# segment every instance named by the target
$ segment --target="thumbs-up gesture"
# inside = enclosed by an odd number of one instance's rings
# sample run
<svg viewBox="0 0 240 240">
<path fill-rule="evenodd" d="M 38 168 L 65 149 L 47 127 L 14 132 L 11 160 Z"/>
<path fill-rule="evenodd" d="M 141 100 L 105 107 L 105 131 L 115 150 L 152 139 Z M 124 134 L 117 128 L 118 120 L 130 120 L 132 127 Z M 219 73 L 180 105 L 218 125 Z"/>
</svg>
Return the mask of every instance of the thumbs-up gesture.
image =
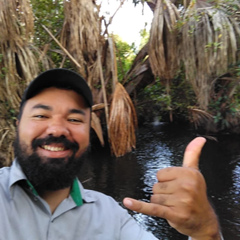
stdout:
<svg viewBox="0 0 240 240">
<path fill-rule="evenodd" d="M 204 178 L 200 172 L 198 166 L 199 159 L 202 147 L 204 146 L 206 139 L 199 137 L 192 140 L 187 147 L 184 154 L 183 164 L 182 167 L 171 167 L 159 170 L 157 174 L 158 182 L 153 187 L 153 193 L 150 204 L 148 203 L 129 198 L 125 198 L 123 202 L 126 207 L 132 210 L 149 215 L 161 217 L 166 219 L 170 225 L 181 233 L 190 236 L 195 240 L 217 240 L 221 239 L 219 231 L 219 227 L 217 218 L 208 200 L 206 190 L 206 184 Z"/>
</svg>

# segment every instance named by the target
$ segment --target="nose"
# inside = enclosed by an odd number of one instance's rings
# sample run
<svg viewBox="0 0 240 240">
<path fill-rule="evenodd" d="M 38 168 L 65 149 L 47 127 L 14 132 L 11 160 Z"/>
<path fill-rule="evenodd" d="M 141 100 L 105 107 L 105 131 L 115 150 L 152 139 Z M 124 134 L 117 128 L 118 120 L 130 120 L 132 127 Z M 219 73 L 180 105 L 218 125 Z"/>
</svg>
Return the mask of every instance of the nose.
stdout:
<svg viewBox="0 0 240 240">
<path fill-rule="evenodd" d="M 53 118 L 49 123 L 46 132 L 49 135 L 53 135 L 51 136 L 58 137 L 63 136 L 68 137 L 70 133 L 66 125 L 62 119 L 58 118 Z"/>
</svg>

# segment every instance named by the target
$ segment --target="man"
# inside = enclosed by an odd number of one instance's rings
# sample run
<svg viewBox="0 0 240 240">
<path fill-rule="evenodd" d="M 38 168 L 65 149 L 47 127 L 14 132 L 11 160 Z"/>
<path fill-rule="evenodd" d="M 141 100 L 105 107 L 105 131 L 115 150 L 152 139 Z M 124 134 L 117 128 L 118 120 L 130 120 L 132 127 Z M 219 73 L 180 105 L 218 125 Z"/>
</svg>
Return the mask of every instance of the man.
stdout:
<svg viewBox="0 0 240 240">
<path fill-rule="evenodd" d="M 21 102 L 17 125 L 17 133 L 14 145 L 15 159 L 11 167 L 1 168 L 0 173 L 0 210 L 1 214 L 0 239 L 16 240 L 69 239 L 74 240 L 78 239 L 87 240 L 149 240 L 156 239 L 151 233 L 144 231 L 126 211 L 122 208 L 110 197 L 95 191 L 85 190 L 76 177 L 81 167 L 83 157 L 89 145 L 90 120 L 92 101 L 92 94 L 84 79 L 76 73 L 65 69 L 52 69 L 41 74 L 33 80 L 25 91 Z M 169 224 L 180 232 L 191 237 L 195 240 L 221 240 L 217 218 L 207 199 L 205 181 L 198 169 L 198 161 L 201 149 L 205 142 L 204 138 L 197 138 L 190 143 L 185 152 L 183 163 L 183 167 L 173 167 L 160 170 L 157 175 L 158 181 L 153 188 L 153 195 L 149 204 L 126 197 L 123 202 L 126 207 L 132 210 L 151 215 L 166 218 Z"/>
</svg>

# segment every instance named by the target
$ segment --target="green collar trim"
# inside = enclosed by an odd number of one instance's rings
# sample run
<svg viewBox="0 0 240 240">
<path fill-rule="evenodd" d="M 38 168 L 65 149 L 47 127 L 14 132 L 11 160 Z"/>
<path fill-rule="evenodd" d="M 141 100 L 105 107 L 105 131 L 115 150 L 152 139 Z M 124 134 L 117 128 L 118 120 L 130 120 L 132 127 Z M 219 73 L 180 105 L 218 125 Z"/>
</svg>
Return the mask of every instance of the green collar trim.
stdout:
<svg viewBox="0 0 240 240">
<path fill-rule="evenodd" d="M 78 182 L 77 178 L 75 178 L 73 182 L 73 183 L 70 194 L 72 198 L 76 204 L 78 206 L 79 206 L 83 205 L 83 201 L 81 193 Z M 39 196 L 38 192 L 36 190 L 32 184 L 31 184 L 29 180 L 26 180 L 27 183 L 30 188 L 30 189 L 35 196 Z"/>
<path fill-rule="evenodd" d="M 76 204 L 78 206 L 82 206 L 83 204 L 82 196 L 81 193 L 78 182 L 77 178 L 75 178 L 73 182 L 72 188 L 70 194 L 72 198 Z"/>
<path fill-rule="evenodd" d="M 35 196 L 38 196 L 39 195 L 34 187 L 30 182 L 29 180 L 26 180 L 27 183 L 30 188 L 30 189 Z"/>
</svg>

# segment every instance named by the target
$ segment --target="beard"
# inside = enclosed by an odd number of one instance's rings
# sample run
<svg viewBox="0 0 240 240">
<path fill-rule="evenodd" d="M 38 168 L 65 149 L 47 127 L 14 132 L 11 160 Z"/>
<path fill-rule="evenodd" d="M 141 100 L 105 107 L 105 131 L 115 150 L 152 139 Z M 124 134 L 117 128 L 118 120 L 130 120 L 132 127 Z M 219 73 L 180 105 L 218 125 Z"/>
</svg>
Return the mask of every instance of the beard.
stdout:
<svg viewBox="0 0 240 240">
<path fill-rule="evenodd" d="M 14 150 L 15 156 L 21 167 L 24 173 L 36 190 L 40 193 L 44 191 L 53 191 L 63 189 L 71 186 L 74 180 L 79 173 L 85 158 L 87 154 L 87 151 L 79 157 L 74 157 L 79 148 L 78 144 L 75 142 L 72 143 L 63 136 L 57 137 L 50 136 L 46 138 L 42 139 L 34 139 L 32 142 L 32 154 L 27 154 L 28 146 L 24 143 L 20 141 L 18 133 L 14 142 Z M 39 156 L 36 150 L 39 146 L 44 145 L 48 145 L 52 143 L 61 143 L 67 149 L 72 150 L 72 155 L 66 158 L 48 158 Z"/>
</svg>

